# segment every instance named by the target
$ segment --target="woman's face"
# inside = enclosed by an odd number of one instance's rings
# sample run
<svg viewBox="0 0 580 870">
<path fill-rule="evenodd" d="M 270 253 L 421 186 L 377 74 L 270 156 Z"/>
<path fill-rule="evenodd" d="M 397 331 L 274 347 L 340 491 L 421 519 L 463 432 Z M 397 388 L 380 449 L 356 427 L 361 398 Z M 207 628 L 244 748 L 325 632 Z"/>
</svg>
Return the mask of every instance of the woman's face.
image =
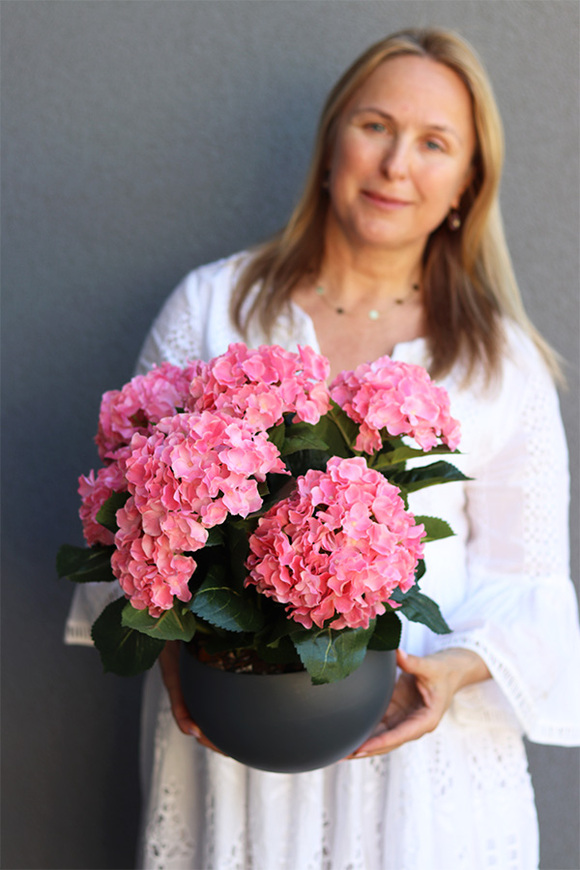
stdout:
<svg viewBox="0 0 580 870">
<path fill-rule="evenodd" d="M 336 139 L 329 167 L 329 191 L 331 203 L 328 216 L 327 232 L 337 232 L 352 246 L 394 250 L 409 247 L 422 251 L 431 232 L 444 220 L 451 208 L 456 208 L 470 180 L 472 158 L 476 141 L 470 95 L 462 80 L 449 68 L 430 59 L 413 56 L 399 56 L 382 63 L 353 96 L 339 119 Z"/>
</svg>

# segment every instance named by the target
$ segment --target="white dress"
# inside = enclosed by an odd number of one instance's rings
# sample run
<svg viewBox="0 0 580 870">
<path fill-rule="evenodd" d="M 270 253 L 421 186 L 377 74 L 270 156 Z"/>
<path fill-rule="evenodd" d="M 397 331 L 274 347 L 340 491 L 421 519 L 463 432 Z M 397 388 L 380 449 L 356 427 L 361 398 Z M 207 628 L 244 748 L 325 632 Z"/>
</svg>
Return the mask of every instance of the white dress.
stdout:
<svg viewBox="0 0 580 870">
<path fill-rule="evenodd" d="M 444 516 L 457 536 L 428 544 L 422 589 L 438 601 L 454 633 L 438 637 L 419 624 L 405 624 L 402 648 L 419 655 L 455 645 L 474 650 L 484 659 L 494 679 L 460 690 L 436 731 L 383 757 L 343 762 L 323 770 L 291 775 L 256 771 L 203 748 L 176 728 L 156 667 L 147 676 L 143 713 L 142 748 L 145 805 L 140 869 L 163 870 L 495 870 L 530 870 L 538 865 L 538 834 L 534 800 L 522 739 L 567 746 L 580 742 L 580 637 L 575 594 L 568 575 L 567 522 L 568 477 L 566 448 L 555 389 L 531 342 L 511 326 L 501 385 L 490 393 L 459 388 L 459 372 L 442 381 L 450 394 L 452 414 L 462 422 L 461 456 L 456 464 L 474 480 L 420 491 L 410 505 L 416 513 Z M 190 358 L 210 359 L 241 338 L 228 318 L 231 286 L 244 254 L 197 269 L 171 295 L 146 340 L 139 364 L 142 371 L 162 359 L 180 365 Z M 106 583 L 77 589 L 67 628 L 69 642 L 89 642 L 89 626 L 106 600 L 119 594 Z M 319 347 L 310 317 L 296 307 L 280 319 L 271 341 L 293 350 L 299 344 Z M 397 345 L 393 358 L 426 364 L 423 339 Z M 266 340 L 256 327 L 248 342 L 255 346 Z"/>
</svg>

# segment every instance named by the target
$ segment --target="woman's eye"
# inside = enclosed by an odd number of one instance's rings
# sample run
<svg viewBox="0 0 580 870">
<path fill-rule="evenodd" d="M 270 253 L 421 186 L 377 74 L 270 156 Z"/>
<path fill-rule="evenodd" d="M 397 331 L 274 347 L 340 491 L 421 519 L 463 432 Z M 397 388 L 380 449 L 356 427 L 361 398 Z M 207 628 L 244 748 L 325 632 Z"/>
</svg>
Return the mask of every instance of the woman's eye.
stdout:
<svg viewBox="0 0 580 870">
<path fill-rule="evenodd" d="M 428 150 L 435 151 L 443 151 L 443 146 L 439 141 L 430 139 L 425 142 L 426 146 Z"/>
<path fill-rule="evenodd" d="M 374 132 L 383 132 L 387 129 L 384 124 L 380 122 L 368 122 L 365 126 Z"/>
</svg>

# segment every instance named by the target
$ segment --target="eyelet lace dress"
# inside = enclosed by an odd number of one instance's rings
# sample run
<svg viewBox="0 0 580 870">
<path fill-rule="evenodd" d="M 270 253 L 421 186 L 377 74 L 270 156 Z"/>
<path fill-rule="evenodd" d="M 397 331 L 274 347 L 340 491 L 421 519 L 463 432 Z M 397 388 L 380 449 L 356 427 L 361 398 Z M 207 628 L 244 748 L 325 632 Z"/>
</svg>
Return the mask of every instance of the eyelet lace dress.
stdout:
<svg viewBox="0 0 580 870">
<path fill-rule="evenodd" d="M 522 739 L 567 746 L 580 742 L 580 645 L 576 597 L 569 577 L 567 539 L 567 454 L 555 389 L 531 342 L 515 327 L 507 324 L 507 349 L 501 382 L 493 390 L 461 389 L 459 370 L 443 381 L 462 427 L 461 455 L 453 459 L 472 480 L 420 491 L 410 498 L 413 512 L 444 517 L 456 532 L 455 537 L 426 544 L 426 571 L 421 588 L 437 600 L 454 633 L 439 637 L 417 623 L 405 623 L 401 647 L 417 656 L 456 646 L 476 651 L 485 661 L 494 679 L 460 690 L 436 731 L 383 757 L 345 761 L 319 771 L 281 775 L 252 769 L 203 748 L 176 728 L 157 667 L 146 676 L 142 723 L 143 830 L 139 866 L 143 870 L 530 870 L 538 866 L 538 834 L 534 799 Z M 210 359 L 241 338 L 229 319 L 229 304 L 236 271 L 248 255 L 243 253 L 193 271 L 169 298 L 145 342 L 139 364 L 141 372 L 164 359 L 179 365 L 192 358 Z M 78 587 L 65 632 L 69 643 L 90 643 L 90 625 L 107 602 L 121 593 L 106 583 Z M 295 306 L 280 318 L 271 341 L 294 351 L 298 344 L 319 348 L 312 321 Z M 421 339 L 396 346 L 393 357 L 426 365 L 425 342 Z M 256 347 L 267 340 L 255 326 L 248 342 Z"/>
</svg>

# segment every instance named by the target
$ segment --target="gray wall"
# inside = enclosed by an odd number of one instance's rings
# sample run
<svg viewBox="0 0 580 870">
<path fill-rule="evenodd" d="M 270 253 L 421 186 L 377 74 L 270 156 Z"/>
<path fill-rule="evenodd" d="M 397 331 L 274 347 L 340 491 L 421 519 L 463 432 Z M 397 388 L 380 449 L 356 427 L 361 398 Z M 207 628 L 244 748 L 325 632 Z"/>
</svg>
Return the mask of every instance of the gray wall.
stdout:
<svg viewBox="0 0 580 870">
<path fill-rule="evenodd" d="M 507 163 L 503 200 L 508 235 L 527 305 L 535 322 L 569 362 L 569 390 L 562 399 L 573 458 L 578 454 L 578 2 L 529 0 L 371 2 L 367 0 L 205 0 L 8 2 L 2 2 L 3 146 L 4 424 L 4 542 L 3 867 L 13 868 L 130 868 L 138 817 L 137 748 L 139 681 L 103 676 L 93 650 L 62 647 L 61 636 L 72 588 L 55 578 L 54 555 L 61 541 L 81 543 L 75 479 L 97 463 L 93 439 L 100 394 L 129 378 L 143 335 L 166 294 L 189 268 L 238 249 L 271 233 L 285 220 L 303 178 L 318 110 L 331 82 L 360 50 L 383 34 L 411 23 L 454 26 L 477 46 L 490 70 L 507 127 Z M 531 759 L 541 817 L 543 867 L 549 870 L 580 869 L 578 838 L 578 754 L 573 750 L 532 747 Z M 575 477 L 572 529 L 578 529 L 578 481 Z M 573 567 L 578 575 L 577 535 Z"/>
</svg>

